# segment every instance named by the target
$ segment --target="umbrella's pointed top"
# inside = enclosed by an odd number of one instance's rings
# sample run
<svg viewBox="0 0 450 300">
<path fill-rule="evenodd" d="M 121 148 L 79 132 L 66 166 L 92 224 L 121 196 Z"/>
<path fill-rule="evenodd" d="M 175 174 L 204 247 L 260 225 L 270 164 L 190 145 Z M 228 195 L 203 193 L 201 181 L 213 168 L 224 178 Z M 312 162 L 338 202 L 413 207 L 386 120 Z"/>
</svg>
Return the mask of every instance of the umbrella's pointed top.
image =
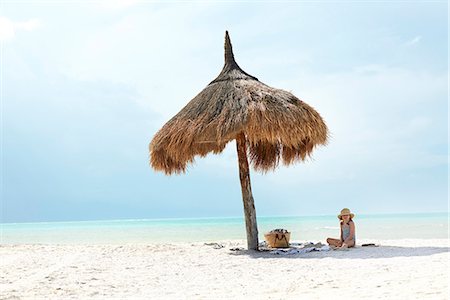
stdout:
<svg viewBox="0 0 450 300">
<path fill-rule="evenodd" d="M 234 59 L 231 42 L 228 31 L 226 31 L 225 34 L 225 43 L 224 47 L 225 53 L 225 63 L 236 63 Z"/>
<path fill-rule="evenodd" d="M 223 68 L 221 72 L 217 78 L 210 83 L 210 84 L 222 81 L 231 80 L 243 79 L 248 80 L 258 80 L 257 78 L 247 73 L 241 69 L 234 59 L 234 55 L 232 50 L 232 46 L 228 31 L 225 31 L 225 40 L 224 49 L 225 63 Z"/>
</svg>

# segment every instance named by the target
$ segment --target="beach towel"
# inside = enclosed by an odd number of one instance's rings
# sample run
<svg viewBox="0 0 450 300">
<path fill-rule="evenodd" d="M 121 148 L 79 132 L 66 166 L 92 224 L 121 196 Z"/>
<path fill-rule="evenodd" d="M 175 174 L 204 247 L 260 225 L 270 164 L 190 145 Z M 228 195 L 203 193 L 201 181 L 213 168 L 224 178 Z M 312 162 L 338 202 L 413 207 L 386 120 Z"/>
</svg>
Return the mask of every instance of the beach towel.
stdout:
<svg viewBox="0 0 450 300">
<path fill-rule="evenodd" d="M 301 254 L 308 253 L 314 251 L 328 251 L 332 249 L 327 245 L 324 245 L 320 243 L 315 244 L 311 242 L 307 242 L 309 243 L 291 243 L 291 247 L 286 249 L 278 249 L 270 251 L 271 254 L 282 255 L 286 255 Z"/>
</svg>

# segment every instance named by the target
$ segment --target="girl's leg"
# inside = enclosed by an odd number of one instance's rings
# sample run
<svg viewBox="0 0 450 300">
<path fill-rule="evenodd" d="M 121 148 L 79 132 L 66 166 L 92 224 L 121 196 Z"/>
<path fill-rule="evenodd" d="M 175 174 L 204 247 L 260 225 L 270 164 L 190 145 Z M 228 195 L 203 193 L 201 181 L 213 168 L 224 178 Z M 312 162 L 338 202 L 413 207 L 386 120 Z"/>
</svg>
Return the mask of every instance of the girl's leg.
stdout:
<svg viewBox="0 0 450 300">
<path fill-rule="evenodd" d="M 355 241 L 354 240 L 350 240 L 347 244 L 348 247 L 354 247 L 355 245 Z"/>
<path fill-rule="evenodd" d="M 339 247 L 343 244 L 342 243 L 339 239 L 330 238 L 327 238 L 327 243 L 331 246 Z"/>
</svg>

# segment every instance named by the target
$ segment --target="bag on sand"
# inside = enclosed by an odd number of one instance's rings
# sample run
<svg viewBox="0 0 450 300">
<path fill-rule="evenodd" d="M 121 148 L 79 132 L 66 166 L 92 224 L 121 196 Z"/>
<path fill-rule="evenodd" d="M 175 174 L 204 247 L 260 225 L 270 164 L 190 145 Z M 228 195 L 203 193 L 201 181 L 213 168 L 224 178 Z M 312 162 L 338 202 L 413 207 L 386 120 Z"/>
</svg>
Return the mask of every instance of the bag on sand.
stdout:
<svg viewBox="0 0 450 300">
<path fill-rule="evenodd" d="M 284 229 L 276 229 L 264 234 L 265 239 L 269 247 L 274 248 L 288 248 L 289 246 L 290 234 L 291 233 Z"/>
</svg>

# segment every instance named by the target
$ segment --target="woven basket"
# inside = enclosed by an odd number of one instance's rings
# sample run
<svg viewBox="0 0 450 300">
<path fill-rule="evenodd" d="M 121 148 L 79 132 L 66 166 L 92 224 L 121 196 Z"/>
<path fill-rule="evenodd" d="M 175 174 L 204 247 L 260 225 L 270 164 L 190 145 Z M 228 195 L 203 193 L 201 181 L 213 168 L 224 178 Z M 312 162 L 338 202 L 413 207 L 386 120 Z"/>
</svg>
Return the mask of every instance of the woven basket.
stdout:
<svg viewBox="0 0 450 300">
<path fill-rule="evenodd" d="M 288 233 L 268 233 L 264 234 L 265 239 L 269 247 L 274 248 L 289 248 L 290 232 L 286 232 Z"/>
</svg>

